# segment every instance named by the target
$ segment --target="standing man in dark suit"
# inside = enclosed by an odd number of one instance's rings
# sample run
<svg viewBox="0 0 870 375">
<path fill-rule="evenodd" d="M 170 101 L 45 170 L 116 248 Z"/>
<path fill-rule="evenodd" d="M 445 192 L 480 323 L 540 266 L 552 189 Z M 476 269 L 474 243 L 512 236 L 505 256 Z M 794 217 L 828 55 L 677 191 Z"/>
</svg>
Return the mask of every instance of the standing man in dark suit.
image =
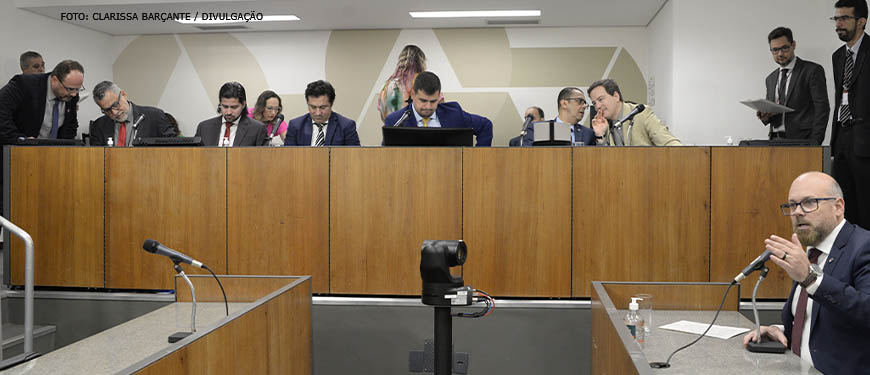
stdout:
<svg viewBox="0 0 870 375">
<path fill-rule="evenodd" d="M 835 99 L 831 143 L 833 162 L 832 170 L 834 177 L 843 189 L 846 205 L 846 219 L 866 229 L 870 228 L 870 105 L 870 44 L 864 31 L 867 22 L 868 10 L 866 0 L 840 0 L 835 3 L 835 16 L 831 18 L 834 22 L 839 39 L 847 43 L 835 51 L 832 56 L 835 85 Z"/>
<path fill-rule="evenodd" d="M 442 103 L 440 79 L 432 72 L 425 71 L 419 73 L 414 83 L 411 95 L 412 103 L 387 116 L 384 122 L 384 126 L 427 127 L 464 128 L 472 128 L 477 142 L 475 146 L 491 146 L 493 135 L 493 126 L 491 121 L 485 117 L 465 112 L 457 102 L 450 102 Z M 401 125 L 396 124 L 405 113 L 410 113 Z"/>
<path fill-rule="evenodd" d="M 37 74 L 23 74 L 14 76 L 0 91 L 0 144 L 16 144 L 19 138 L 32 138 L 73 139 L 77 134 L 78 123 L 77 118 L 78 93 L 83 90 L 84 71 L 82 65 L 72 60 L 64 60 L 57 64 L 51 73 Z"/>
<path fill-rule="evenodd" d="M 328 81 L 318 80 L 308 84 L 305 91 L 305 97 L 308 107 L 309 113 L 293 119 L 289 122 L 284 144 L 286 146 L 309 146 L 313 147 L 334 146 L 359 146 L 360 142 L 356 128 L 356 122 L 331 110 L 336 96 L 335 89 Z"/>
<path fill-rule="evenodd" d="M 824 139 L 830 110 L 824 70 L 821 65 L 795 57 L 796 44 L 791 29 L 784 27 L 777 27 L 768 34 L 769 47 L 775 61 L 780 67 L 769 74 L 766 79 L 766 99 L 791 108 L 794 112 L 783 114 L 776 114 L 757 112 L 758 118 L 766 125 L 770 126 L 769 138 L 774 139 L 784 138 L 791 139 L 809 139 L 820 146 Z"/>
<path fill-rule="evenodd" d="M 774 235 L 765 240 L 766 249 L 771 251 L 770 260 L 785 271 L 794 281 L 792 290 L 782 312 L 783 327 L 763 326 L 761 334 L 780 342 L 817 369 L 826 374 L 850 374 L 867 373 L 867 364 L 870 360 L 870 351 L 867 347 L 867 336 L 870 330 L 870 233 L 844 219 L 845 202 L 840 187 L 834 179 L 822 172 L 807 172 L 795 179 L 788 193 L 788 203 L 781 205 L 783 214 L 790 216 L 794 231 L 790 240 Z M 757 336 L 753 331 L 744 337 L 744 345 Z"/>
<path fill-rule="evenodd" d="M 243 146 L 264 146 L 268 144 L 269 140 L 266 128 L 264 124 L 247 116 L 246 92 L 243 86 L 237 82 L 228 82 L 220 87 L 218 112 L 220 116 L 202 121 L 198 125 L 195 136 L 201 137 L 204 146 L 234 147 Z"/>
<path fill-rule="evenodd" d="M 177 137 L 175 130 L 170 124 L 163 111 L 158 108 L 136 105 L 129 100 L 125 91 L 111 81 L 103 81 L 96 85 L 93 91 L 93 99 L 104 115 L 92 122 L 89 133 L 92 146 L 106 146 L 109 138 L 113 139 L 113 145 L 117 147 L 130 146 L 135 138 Z"/>
</svg>

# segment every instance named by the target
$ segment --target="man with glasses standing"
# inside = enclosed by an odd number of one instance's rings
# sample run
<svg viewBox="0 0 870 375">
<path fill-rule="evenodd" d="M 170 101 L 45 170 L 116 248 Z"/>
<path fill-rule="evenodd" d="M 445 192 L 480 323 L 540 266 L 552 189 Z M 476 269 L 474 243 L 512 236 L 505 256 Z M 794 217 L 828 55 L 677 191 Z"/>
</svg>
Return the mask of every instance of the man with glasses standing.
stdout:
<svg viewBox="0 0 870 375">
<path fill-rule="evenodd" d="M 621 124 L 616 124 L 619 120 L 623 119 L 641 106 L 625 102 L 617 83 L 611 79 L 604 79 L 592 83 L 588 90 L 591 102 L 595 107 L 596 115 L 592 120 L 592 127 L 599 144 L 611 146 L 679 146 L 683 144 L 668 129 L 654 113 L 648 108 L 637 113 L 632 119 Z"/>
<path fill-rule="evenodd" d="M 789 240 L 773 234 L 765 240 L 765 248 L 771 252 L 769 260 L 784 270 L 794 282 L 790 295 L 782 310 L 782 326 L 761 326 L 762 335 L 778 341 L 790 349 L 804 361 L 826 374 L 866 374 L 870 353 L 866 346 L 867 334 L 870 330 L 870 259 L 870 232 L 855 225 L 844 218 L 845 203 L 842 189 L 832 177 L 820 172 L 807 172 L 794 179 L 788 194 L 788 203 L 780 205 L 784 215 L 790 216 L 793 232 Z M 752 331 L 744 337 L 744 345 L 756 339 L 756 332 Z"/>
<path fill-rule="evenodd" d="M 834 73 L 834 93 L 835 101 L 832 130 L 831 145 L 833 159 L 832 174 L 842 188 L 846 204 L 846 219 L 865 228 L 870 228 L 870 112 L 867 105 L 870 101 L 870 40 L 866 44 L 867 35 L 864 31 L 867 22 L 868 10 L 866 0 L 840 0 L 835 3 L 835 16 L 831 18 L 835 25 L 835 29 L 839 39 L 846 43 L 834 52 L 832 57 Z"/>
<path fill-rule="evenodd" d="M 824 139 L 830 110 L 824 69 L 821 65 L 795 57 L 796 44 L 791 29 L 784 27 L 777 27 L 768 34 L 769 47 L 775 62 L 780 66 L 766 77 L 766 99 L 791 108 L 794 112 L 779 114 L 757 112 L 757 116 L 763 124 L 770 126 L 769 136 L 770 140 L 783 138 L 790 139 L 808 139 L 820 146 Z"/>
<path fill-rule="evenodd" d="M 110 81 L 103 81 L 96 85 L 93 91 L 93 99 L 104 115 L 91 123 L 90 132 L 90 145 L 95 146 L 107 146 L 109 138 L 113 139 L 112 144 L 116 147 L 123 147 L 132 145 L 134 137 L 141 138 L 173 137 L 177 136 L 175 129 L 171 125 L 164 112 L 160 108 L 136 105 L 128 99 L 126 92 L 114 83 Z"/>
<path fill-rule="evenodd" d="M 554 120 L 557 123 L 564 123 L 572 126 L 572 144 L 596 145 L 596 138 L 594 132 L 580 123 L 583 118 L 588 105 L 583 91 L 576 87 L 565 87 L 559 93 L 557 97 L 558 114 Z M 528 146 L 532 146 L 534 139 L 534 128 L 530 126 L 527 133 L 523 140 L 523 145 Z"/>
<path fill-rule="evenodd" d="M 81 64 L 72 60 L 64 60 L 57 64 L 51 73 L 39 74 L 22 74 L 14 76 L 0 91 L 0 144 L 16 144 L 20 138 L 74 139 L 77 134 L 78 125 L 77 114 L 78 93 L 83 90 L 84 71 Z"/>
</svg>

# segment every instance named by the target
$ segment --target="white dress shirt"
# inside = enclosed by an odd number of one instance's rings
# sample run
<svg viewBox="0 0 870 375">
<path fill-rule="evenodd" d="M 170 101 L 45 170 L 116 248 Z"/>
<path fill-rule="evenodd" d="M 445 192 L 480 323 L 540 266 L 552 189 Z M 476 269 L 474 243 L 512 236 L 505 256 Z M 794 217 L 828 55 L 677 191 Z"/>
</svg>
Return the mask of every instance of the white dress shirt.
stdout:
<svg viewBox="0 0 870 375">
<path fill-rule="evenodd" d="M 780 68 L 778 73 L 777 84 L 774 91 L 775 97 L 775 102 L 779 103 L 780 100 L 779 95 L 779 91 L 780 85 L 786 84 L 784 91 L 787 95 L 791 78 L 793 75 L 794 69 L 796 62 L 797 58 L 796 56 L 785 66 Z M 784 125 L 785 119 L 785 115 L 783 115 L 779 124 L 775 125 L 773 131 L 776 132 L 781 132 L 786 130 Z M 782 77 L 782 69 L 788 69 L 786 76 L 786 81 L 783 83 L 781 79 Z"/>
<path fill-rule="evenodd" d="M 318 135 L 320 131 L 315 123 L 312 118 L 312 135 L 311 139 L 310 146 L 316 146 L 316 143 Z M 327 133 L 327 130 L 329 125 L 327 120 L 324 124 L 322 131 L 324 135 L 324 142 L 325 142 L 325 137 Z M 324 147 L 326 144 L 327 143 L 324 143 Z"/>
<path fill-rule="evenodd" d="M 233 121 L 230 127 L 230 130 L 229 145 L 225 147 L 231 147 L 234 143 L 235 138 L 241 116 L 240 116 L 235 120 Z M 219 133 L 218 145 L 221 147 L 224 147 L 223 142 L 224 136 L 226 129 L 226 122 L 225 118 L 221 115 L 221 121 L 222 121 Z"/>
<path fill-rule="evenodd" d="M 429 118 L 428 125 L 427 123 L 426 127 L 435 127 L 440 128 L 441 126 L 440 122 L 437 117 L 437 110 Z M 411 107 L 417 123 L 417 127 L 424 127 L 423 122 L 423 118 L 416 110 L 412 103 Z"/>
<path fill-rule="evenodd" d="M 52 126 L 52 120 L 53 108 L 56 96 L 52 90 L 51 83 L 51 77 L 49 74 L 48 80 L 45 111 L 41 128 L 39 133 L 38 138 L 49 138 Z M 59 101 L 58 112 L 58 129 L 63 125 L 64 119 L 66 102 L 63 101 Z"/>
</svg>

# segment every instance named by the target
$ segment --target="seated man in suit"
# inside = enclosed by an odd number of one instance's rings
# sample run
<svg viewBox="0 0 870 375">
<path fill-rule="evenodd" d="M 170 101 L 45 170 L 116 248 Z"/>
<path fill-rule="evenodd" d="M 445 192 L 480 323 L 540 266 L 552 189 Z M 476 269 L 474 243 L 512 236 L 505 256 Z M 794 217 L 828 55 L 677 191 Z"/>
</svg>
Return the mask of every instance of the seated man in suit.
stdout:
<svg viewBox="0 0 870 375">
<path fill-rule="evenodd" d="M 555 119 L 555 123 L 562 123 L 572 125 L 572 144 L 595 145 L 596 143 L 594 132 L 580 123 L 588 106 L 585 96 L 580 88 L 572 87 L 566 87 L 561 90 L 557 97 L 558 114 Z M 531 126 L 523 141 L 523 146 L 532 146 L 534 139 L 534 130 Z"/>
<path fill-rule="evenodd" d="M 35 138 L 72 139 L 76 137 L 78 128 L 77 113 L 78 93 L 83 90 L 84 71 L 81 64 L 72 60 L 64 60 L 56 65 L 52 73 L 36 74 L 23 74 L 14 76 L 0 91 L 0 144 L 16 144 L 19 138 Z"/>
<path fill-rule="evenodd" d="M 490 146 L 493 138 L 493 126 L 491 121 L 484 117 L 463 111 L 458 102 L 451 102 L 441 103 L 441 90 L 440 79 L 432 72 L 424 71 L 419 74 L 414 82 L 411 95 L 412 103 L 389 115 L 384 121 L 384 126 L 427 127 L 464 128 L 472 128 L 477 141 L 476 146 Z M 412 111 L 412 116 L 406 116 L 406 120 L 401 124 L 395 124 L 407 111 Z"/>
<path fill-rule="evenodd" d="M 794 179 L 788 194 L 788 203 L 780 205 L 784 214 L 790 216 L 794 231 L 790 240 L 774 235 L 765 240 L 766 249 L 771 252 L 770 260 L 785 271 L 794 282 L 787 301 L 782 310 L 783 326 L 761 326 L 761 334 L 780 342 L 817 369 L 826 374 L 847 374 L 866 373 L 870 353 L 865 345 L 870 328 L 870 233 L 844 219 L 845 204 L 841 188 L 833 178 L 821 172 L 807 172 Z M 744 345 L 757 337 L 754 330 L 744 337 Z"/>
<path fill-rule="evenodd" d="M 331 110 L 336 96 L 334 87 L 327 81 L 319 80 L 308 84 L 304 94 L 308 107 L 309 113 L 293 119 L 289 122 L 284 144 L 286 146 L 309 146 L 313 147 L 334 146 L 359 146 L 360 142 L 354 121 Z"/>
<path fill-rule="evenodd" d="M 523 116 L 523 125 L 527 119 L 531 118 L 531 122 L 535 122 L 542 121 L 545 115 L 541 108 L 536 106 L 531 107 L 527 108 Z M 520 146 L 520 142 L 521 136 L 510 138 L 509 143 L 509 147 L 515 147 Z M 526 146 L 531 145 L 523 141 L 523 145 Z"/>
<path fill-rule="evenodd" d="M 245 88 L 239 82 L 228 82 L 220 87 L 218 112 L 220 116 L 202 121 L 198 125 L 195 136 L 201 137 L 204 146 L 234 147 L 241 146 L 263 146 L 268 145 L 269 140 L 266 128 L 264 124 L 247 116 L 247 108 Z"/>
<path fill-rule="evenodd" d="M 96 85 L 93 91 L 93 99 L 104 115 L 92 122 L 89 132 L 92 146 L 106 146 L 109 138 L 113 139 L 113 145 L 117 147 L 123 147 L 132 145 L 134 137 L 140 138 L 173 137 L 177 136 L 175 130 L 170 124 L 164 112 L 159 108 L 135 105 L 128 99 L 125 91 L 111 81 L 103 81 Z"/>
<path fill-rule="evenodd" d="M 591 122 L 598 144 L 612 146 L 679 146 L 683 144 L 676 138 L 653 112 L 651 108 L 647 108 L 636 115 L 630 120 L 616 127 L 612 125 L 629 114 L 639 105 L 624 102 L 621 92 L 616 82 L 611 79 L 604 79 L 592 83 L 588 89 L 588 93 L 597 113 Z"/>
</svg>

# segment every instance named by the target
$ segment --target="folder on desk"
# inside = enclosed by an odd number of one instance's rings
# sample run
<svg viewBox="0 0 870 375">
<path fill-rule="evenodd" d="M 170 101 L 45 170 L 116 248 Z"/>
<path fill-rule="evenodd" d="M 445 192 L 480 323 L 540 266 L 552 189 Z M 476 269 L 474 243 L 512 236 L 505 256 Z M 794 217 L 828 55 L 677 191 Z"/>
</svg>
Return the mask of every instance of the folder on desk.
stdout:
<svg viewBox="0 0 870 375">
<path fill-rule="evenodd" d="M 773 102 L 765 99 L 757 99 L 753 100 L 746 100 L 739 102 L 751 108 L 761 112 L 770 113 L 784 113 L 793 112 L 794 110 L 790 108 Z"/>
</svg>

